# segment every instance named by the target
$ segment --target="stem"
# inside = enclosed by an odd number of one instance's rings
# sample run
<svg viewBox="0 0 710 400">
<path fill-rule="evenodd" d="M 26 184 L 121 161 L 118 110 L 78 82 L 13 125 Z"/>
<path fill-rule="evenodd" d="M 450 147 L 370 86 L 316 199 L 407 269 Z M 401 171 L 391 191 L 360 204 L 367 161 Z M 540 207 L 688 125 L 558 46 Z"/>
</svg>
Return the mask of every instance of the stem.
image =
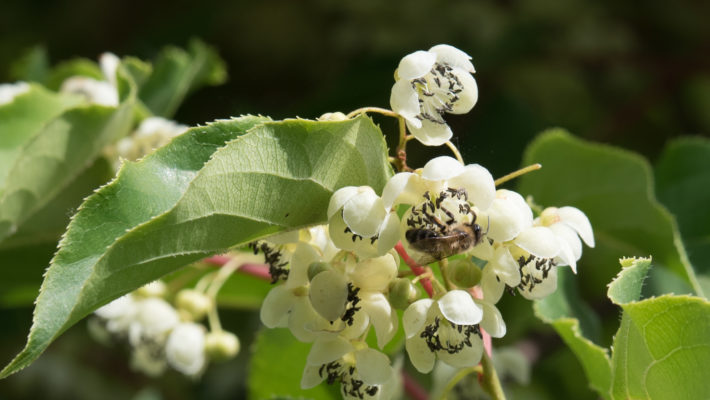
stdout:
<svg viewBox="0 0 710 400">
<path fill-rule="evenodd" d="M 400 241 L 395 247 L 396 250 L 415 275 L 419 276 L 427 272 L 427 269 L 420 265 L 409 256 Z M 433 297 L 434 292 L 431 281 L 427 278 L 422 278 L 419 283 L 420 283 L 430 298 Z"/>
<path fill-rule="evenodd" d="M 399 141 L 395 151 L 396 157 L 399 161 L 398 168 L 400 172 L 405 171 L 411 171 L 411 168 L 408 167 L 406 163 L 406 143 L 414 137 L 412 136 L 407 136 L 406 128 L 406 124 L 404 118 L 398 115 L 399 137 Z"/>
<path fill-rule="evenodd" d="M 479 374 L 483 374 L 483 368 L 479 365 L 476 366 L 462 369 L 449 381 L 439 397 L 440 400 L 445 400 L 448 394 L 455 386 L 459 382 L 465 377 L 474 372 Z"/>
<path fill-rule="evenodd" d="M 376 107 L 364 107 L 353 111 L 346 115 L 347 118 L 352 118 L 360 114 L 371 112 L 378 113 L 386 116 L 395 117 L 399 117 L 399 114 L 387 109 Z"/>
<path fill-rule="evenodd" d="M 218 332 L 222 330 L 220 321 L 216 305 L 216 298 L 217 294 L 228 278 L 240 267 L 236 259 L 232 259 L 217 272 L 209 287 L 205 291 L 205 295 L 211 299 L 213 306 L 209 311 L 207 316 L 211 331 Z"/>
<path fill-rule="evenodd" d="M 403 370 L 401 374 L 403 382 L 404 388 L 405 393 L 413 400 L 426 400 L 429 398 L 429 394 L 427 392 L 413 377 Z"/>
<path fill-rule="evenodd" d="M 444 285 L 447 291 L 451 290 L 453 286 L 450 280 L 449 279 L 447 272 L 448 266 L 448 259 L 444 258 L 438 262 L 439 268 L 442 275 L 444 281 Z"/>
<path fill-rule="evenodd" d="M 536 163 L 513 172 L 506 175 L 496 180 L 495 181 L 495 185 L 498 186 L 510 180 L 518 177 L 532 171 L 540 169 L 542 167 L 540 163 Z"/>
<path fill-rule="evenodd" d="M 485 351 L 482 357 L 481 364 L 483 368 L 483 372 L 481 384 L 482 388 L 495 400 L 505 400 L 505 395 L 491 359 Z"/>
<path fill-rule="evenodd" d="M 462 164 L 464 164 L 463 158 L 462 157 L 460 153 L 456 147 L 451 141 L 447 141 L 445 144 L 452 152 L 457 160 Z"/>
<path fill-rule="evenodd" d="M 238 272 L 253 276 L 262 279 L 270 281 L 271 277 L 268 270 L 268 264 L 246 262 L 240 266 Z M 203 261 L 210 264 L 222 267 L 229 263 L 232 259 L 230 256 L 218 255 L 204 259 Z M 240 258 L 239 260 L 245 261 Z"/>
</svg>

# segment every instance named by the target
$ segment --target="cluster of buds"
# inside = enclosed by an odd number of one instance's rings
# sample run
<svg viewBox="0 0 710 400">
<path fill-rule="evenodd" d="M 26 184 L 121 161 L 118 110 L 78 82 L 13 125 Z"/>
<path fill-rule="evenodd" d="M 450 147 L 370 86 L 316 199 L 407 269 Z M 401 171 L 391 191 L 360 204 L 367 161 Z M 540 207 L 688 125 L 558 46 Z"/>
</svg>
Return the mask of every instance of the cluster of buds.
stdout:
<svg viewBox="0 0 710 400">
<path fill-rule="evenodd" d="M 240 345 L 238 338 L 232 333 L 223 330 L 219 327 L 210 331 L 200 322 L 208 313 L 216 311 L 213 299 L 201 291 L 193 289 L 183 289 L 175 295 L 173 305 L 164 299 L 168 293 L 166 286 L 162 281 L 155 281 L 113 301 L 95 311 L 96 318 L 91 320 L 90 331 L 97 340 L 106 344 L 116 341 L 127 342 L 131 349 L 131 368 L 151 376 L 158 376 L 164 373 L 168 365 L 188 377 L 196 378 L 200 376 L 207 366 L 208 361 L 220 361 L 232 358 L 238 353 Z"/>
<path fill-rule="evenodd" d="M 592 228 L 584 212 L 572 207 L 546 208 L 537 216 L 519 193 L 499 188 L 486 168 L 444 156 L 432 159 L 421 169 L 397 173 L 386 183 L 380 196 L 373 187 L 342 187 L 333 194 L 327 212 L 328 224 L 292 234 L 290 241 L 266 239 L 253 246 L 264 253 L 275 282 L 283 281 L 269 292 L 261 308 L 261 320 L 268 328 L 287 327 L 299 341 L 313 343 L 305 365 L 301 387 L 309 388 L 323 381 L 340 384 L 344 399 L 389 399 L 399 386 L 396 372 L 381 349 L 393 338 L 401 325 L 404 329 L 406 350 L 413 366 L 422 373 L 431 372 L 437 359 L 457 369 L 479 364 L 484 350 L 484 337 L 503 337 L 507 327 L 496 305 L 506 291 L 530 299 L 540 299 L 552 293 L 557 287 L 557 267 L 569 266 L 574 272 L 582 251 L 582 241 L 594 247 Z M 442 117 L 446 113 L 466 113 L 475 105 L 478 93 L 469 56 L 452 46 L 438 45 L 426 52 L 420 51 L 404 57 L 398 69 L 391 97 L 392 110 L 403 119 L 414 137 L 427 146 L 447 143 L 452 134 Z M 440 283 L 427 265 L 438 261 L 444 281 Z M 379 350 L 368 346 L 366 339 L 372 326 Z M 414 287 L 417 281 L 424 284 L 428 298 Z M 395 309 L 404 309 L 401 322 Z"/>
</svg>

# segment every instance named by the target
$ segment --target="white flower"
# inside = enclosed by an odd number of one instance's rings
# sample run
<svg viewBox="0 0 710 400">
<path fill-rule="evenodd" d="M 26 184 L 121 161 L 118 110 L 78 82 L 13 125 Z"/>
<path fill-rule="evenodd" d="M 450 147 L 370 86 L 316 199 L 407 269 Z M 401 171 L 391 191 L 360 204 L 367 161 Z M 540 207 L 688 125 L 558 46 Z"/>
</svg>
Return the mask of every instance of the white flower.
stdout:
<svg viewBox="0 0 710 400">
<path fill-rule="evenodd" d="M 168 338 L 165 347 L 165 353 L 167 361 L 171 367 L 188 376 L 196 376 L 201 372 L 205 365 L 205 330 L 203 326 L 195 323 L 180 323 L 173 329 Z"/>
<path fill-rule="evenodd" d="M 101 307 L 95 311 L 95 314 L 106 321 L 106 328 L 110 333 L 117 334 L 127 333 L 138 309 L 137 304 L 132 295 L 128 294 L 120 297 Z"/>
<path fill-rule="evenodd" d="M 381 349 L 391 340 L 398 328 L 398 320 L 396 312 L 391 306 L 385 294 L 390 284 L 397 276 L 397 263 L 393 254 L 385 254 L 384 256 L 357 261 L 351 259 L 341 263 L 335 262 L 332 270 L 322 272 L 315 276 L 311 282 L 310 297 L 314 309 L 327 320 L 331 322 L 330 326 L 322 332 L 336 334 L 351 338 L 361 337 L 372 324 L 375 330 L 378 345 Z"/>
<path fill-rule="evenodd" d="M 10 84 L 0 84 L 0 105 L 6 104 L 12 102 L 14 98 L 30 90 L 30 86 L 27 82 L 20 82 L 22 81 Z"/>
<path fill-rule="evenodd" d="M 341 386 L 341 393 L 344 399 L 363 399 L 386 400 L 392 398 L 398 382 L 395 369 L 390 365 L 389 359 L 385 354 L 370 348 L 364 342 L 352 342 L 341 337 L 335 337 L 329 340 L 318 341 L 314 343 L 309 353 L 300 386 L 304 389 L 312 388 L 325 380 L 329 383 L 339 382 Z"/>
<path fill-rule="evenodd" d="M 559 208 L 553 207 L 547 207 L 533 223 L 537 226 L 546 226 L 553 232 L 561 246 L 561 251 L 559 256 L 555 260 L 558 265 L 569 265 L 572 270 L 576 273 L 576 261 L 580 259 L 582 254 L 582 245 L 580 236 L 588 246 L 593 248 L 595 245 L 592 227 L 588 219 L 584 213 L 577 208 L 568 206 Z"/>
<path fill-rule="evenodd" d="M 479 326 L 484 316 L 484 311 L 471 297 L 467 292 L 460 290 L 452 290 L 437 300 L 427 299 L 421 299 L 411 304 L 405 311 L 402 321 L 405 330 L 406 340 L 406 348 L 411 361 L 417 370 L 423 373 L 427 373 L 431 371 L 437 358 L 454 367 L 461 368 L 476 365 L 480 360 L 483 348 Z M 497 321 L 490 324 L 497 325 Z"/>
<path fill-rule="evenodd" d="M 116 70 L 120 62 L 117 56 L 111 53 L 103 53 L 100 57 L 99 63 L 104 76 L 105 80 L 98 80 L 83 76 L 74 76 L 67 79 L 63 82 L 60 91 L 62 92 L 82 94 L 86 97 L 89 102 L 106 106 L 117 106 L 119 102 L 118 93 L 116 83 Z"/>
<path fill-rule="evenodd" d="M 128 329 L 129 342 L 136 348 L 145 342 L 158 343 L 163 343 L 169 333 L 179 322 L 179 317 L 177 311 L 168 303 L 164 300 L 159 298 L 147 298 L 136 302 L 136 311 Z"/>
<path fill-rule="evenodd" d="M 312 263 L 323 261 L 320 255 L 313 246 L 305 243 L 299 243 L 290 260 L 290 269 L 285 284 L 276 286 L 269 291 L 261 306 L 260 317 L 263 324 L 269 328 L 282 327 L 288 327 L 297 339 L 304 342 L 312 342 L 316 336 L 316 331 L 330 326 L 329 322 L 314 310 L 309 298 L 310 284 L 308 276 L 308 268 Z"/>
<path fill-rule="evenodd" d="M 165 370 L 167 365 L 162 351 L 162 347 L 147 344 L 133 348 L 131 355 L 131 368 L 152 377 L 160 376 Z"/>
<path fill-rule="evenodd" d="M 471 74 L 475 71 L 467 54 L 449 45 L 437 45 L 426 51 L 418 51 L 403 57 L 395 74 L 396 80 L 391 92 L 390 102 L 392 110 L 403 116 L 411 133 L 423 144 L 431 146 L 441 145 L 448 141 L 453 134 L 443 118 L 443 113 L 461 114 L 469 112 L 478 99 L 478 89 L 475 81 Z"/>
<path fill-rule="evenodd" d="M 399 239 L 399 220 L 395 212 L 390 211 L 392 204 L 387 204 L 368 186 L 357 187 L 349 186 L 337 190 L 331 198 L 327 212 L 330 236 L 337 247 L 344 250 L 352 251 L 363 257 L 381 256 L 394 247 Z"/>
</svg>

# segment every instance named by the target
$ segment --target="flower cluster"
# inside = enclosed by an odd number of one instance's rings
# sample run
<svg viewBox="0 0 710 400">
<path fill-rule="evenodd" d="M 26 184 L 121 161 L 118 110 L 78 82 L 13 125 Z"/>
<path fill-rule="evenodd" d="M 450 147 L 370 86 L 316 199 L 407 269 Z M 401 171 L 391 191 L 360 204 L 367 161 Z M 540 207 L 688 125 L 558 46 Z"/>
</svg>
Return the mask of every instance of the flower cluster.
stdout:
<svg viewBox="0 0 710 400">
<path fill-rule="evenodd" d="M 105 343 L 115 339 L 126 341 L 131 349 L 131 368 L 151 376 L 161 375 L 168 366 L 190 377 L 198 377 L 204 370 L 209 360 L 222 360 L 234 357 L 239 352 L 239 340 L 234 334 L 220 329 L 213 329 L 210 333 L 199 321 L 215 308 L 212 299 L 201 292 L 193 289 L 182 289 L 175 297 L 175 307 L 163 298 L 167 295 L 166 285 L 160 281 L 155 281 L 131 293 L 114 300 L 95 311 L 96 318 L 92 320 L 91 331 L 94 337 Z"/>
<path fill-rule="evenodd" d="M 441 155 L 429 161 L 423 168 L 394 174 L 380 192 L 367 186 L 341 188 L 333 193 L 327 210 L 328 224 L 291 234 L 289 238 L 268 238 L 253 245 L 254 250 L 263 252 L 274 282 L 282 282 L 270 291 L 261 308 L 261 320 L 268 328 L 287 327 L 298 340 L 313 343 L 303 372 L 302 387 L 309 388 L 323 381 L 340 383 L 344 399 L 390 398 L 398 380 L 387 356 L 365 340 L 372 326 L 379 350 L 391 341 L 401 324 L 404 330 L 406 351 L 413 366 L 422 373 L 431 372 L 437 359 L 455 368 L 478 365 L 484 352 L 484 337 L 504 337 L 507 327 L 496 305 L 506 291 L 531 299 L 541 299 L 557 289 L 557 267 L 568 266 L 574 271 L 582 252 L 582 241 L 594 247 L 592 228 L 583 212 L 573 207 L 547 208 L 536 215 L 523 197 L 514 191 L 496 188 L 496 182 L 486 168 Z M 467 113 L 477 101 L 477 89 L 469 56 L 452 46 L 440 45 L 406 56 L 399 65 L 391 98 L 392 110 L 404 120 L 412 136 L 427 146 L 447 143 L 452 134 L 443 117 L 445 113 Z M 413 286 L 418 281 L 430 284 L 426 299 Z M 443 283 L 430 272 L 429 263 L 439 262 Z M 404 309 L 401 321 L 394 309 Z M 412 270 L 399 267 L 403 260 Z"/>
</svg>

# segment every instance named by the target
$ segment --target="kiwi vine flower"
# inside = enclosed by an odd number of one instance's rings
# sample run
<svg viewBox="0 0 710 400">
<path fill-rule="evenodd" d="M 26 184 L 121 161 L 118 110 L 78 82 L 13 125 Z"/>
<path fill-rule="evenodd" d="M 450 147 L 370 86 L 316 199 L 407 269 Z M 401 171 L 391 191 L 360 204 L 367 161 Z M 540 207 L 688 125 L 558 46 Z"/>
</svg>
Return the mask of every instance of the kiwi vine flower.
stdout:
<svg viewBox="0 0 710 400">
<path fill-rule="evenodd" d="M 27 82 L 19 81 L 20 82 L 12 83 L 0 84 L 0 105 L 6 104 L 12 102 L 14 98 L 30 90 L 30 86 Z"/>
<path fill-rule="evenodd" d="M 119 100 L 117 87 L 116 72 L 121 60 L 115 54 L 107 52 L 102 54 L 99 59 L 99 63 L 104 79 L 100 80 L 84 76 L 73 76 L 66 79 L 62 84 L 60 90 L 62 92 L 74 93 L 84 95 L 89 102 L 106 106 L 118 106 Z"/>
<path fill-rule="evenodd" d="M 580 259 L 582 254 L 582 240 L 592 249 L 595 245 L 593 231 L 589 220 L 582 211 L 574 207 L 567 206 L 565 207 L 549 207 L 543 210 L 539 217 L 534 220 L 533 224 L 537 226 L 546 226 L 553 232 L 561 247 L 561 251 L 560 256 L 556 259 L 557 265 L 569 265 L 572 270 L 576 273 L 576 261 Z"/>
<path fill-rule="evenodd" d="M 470 111 L 478 100 L 478 90 L 476 82 L 472 75 L 475 71 L 468 55 L 453 46 L 441 44 L 433 47 L 426 51 L 417 51 L 406 56 L 401 60 L 395 75 L 396 80 L 391 92 L 390 102 L 392 110 L 404 117 L 410 131 L 415 138 L 425 145 L 432 146 L 442 145 L 452 137 L 452 131 L 443 118 L 443 113 L 462 114 Z"/>
</svg>

